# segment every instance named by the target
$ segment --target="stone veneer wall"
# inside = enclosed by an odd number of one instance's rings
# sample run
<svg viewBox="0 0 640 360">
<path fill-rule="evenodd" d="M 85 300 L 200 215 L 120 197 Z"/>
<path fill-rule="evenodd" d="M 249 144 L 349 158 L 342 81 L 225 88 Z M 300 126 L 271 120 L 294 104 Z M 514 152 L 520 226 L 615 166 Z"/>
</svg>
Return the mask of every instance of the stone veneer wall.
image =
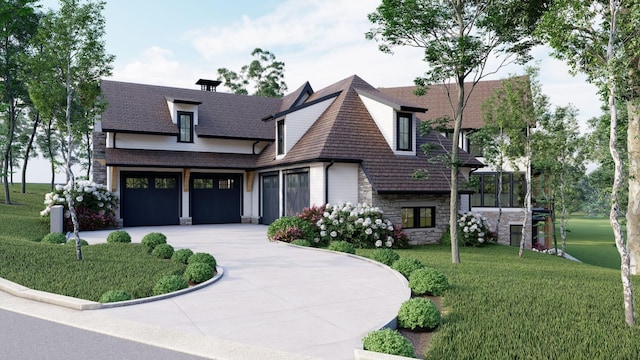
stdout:
<svg viewBox="0 0 640 360">
<path fill-rule="evenodd" d="M 106 185 L 107 183 L 106 151 L 106 134 L 102 132 L 97 132 L 95 130 L 92 136 L 93 146 L 92 175 L 92 180 L 96 183 Z"/>
<path fill-rule="evenodd" d="M 401 224 L 401 208 L 423 206 L 436 208 L 436 227 L 432 228 L 408 229 L 404 229 L 409 237 L 410 244 L 433 244 L 439 242 L 443 232 L 448 228 L 449 212 L 449 195 L 415 194 L 386 194 L 382 195 L 374 193 L 371 185 L 363 171 L 359 169 L 358 177 L 359 183 L 358 187 L 359 191 L 358 202 L 368 204 L 379 208 L 384 212 L 384 216 L 395 224 Z"/>
<path fill-rule="evenodd" d="M 522 225 L 523 221 L 523 209 L 503 209 L 500 219 L 499 239 L 498 243 L 506 245 L 510 245 L 510 225 Z M 491 209 L 491 211 L 484 210 L 472 210 L 472 211 L 483 214 L 490 223 L 491 230 L 495 232 L 496 230 L 498 215 L 498 209 Z M 527 229 L 528 236 L 525 243 L 525 248 L 530 249 L 531 247 L 532 228 L 531 217 L 529 214 Z"/>
</svg>

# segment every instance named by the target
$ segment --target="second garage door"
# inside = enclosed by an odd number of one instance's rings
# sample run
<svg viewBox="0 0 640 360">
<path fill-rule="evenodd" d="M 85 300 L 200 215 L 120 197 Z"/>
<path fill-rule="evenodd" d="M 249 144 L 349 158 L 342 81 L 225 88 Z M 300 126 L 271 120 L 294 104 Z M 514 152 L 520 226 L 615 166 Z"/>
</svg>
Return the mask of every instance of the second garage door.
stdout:
<svg viewBox="0 0 640 360">
<path fill-rule="evenodd" d="M 180 174 L 174 173 L 159 173 L 147 172 L 143 173 L 133 172 L 123 172 L 121 179 L 122 198 L 121 199 L 121 211 L 124 227 L 135 226 L 172 225 L 179 225 L 180 209 Z"/>
<path fill-rule="evenodd" d="M 191 174 L 190 185 L 190 193 L 191 215 L 193 224 L 206 224 L 237 223 L 241 222 L 242 204 L 242 176 L 239 174 L 200 174 Z"/>
</svg>

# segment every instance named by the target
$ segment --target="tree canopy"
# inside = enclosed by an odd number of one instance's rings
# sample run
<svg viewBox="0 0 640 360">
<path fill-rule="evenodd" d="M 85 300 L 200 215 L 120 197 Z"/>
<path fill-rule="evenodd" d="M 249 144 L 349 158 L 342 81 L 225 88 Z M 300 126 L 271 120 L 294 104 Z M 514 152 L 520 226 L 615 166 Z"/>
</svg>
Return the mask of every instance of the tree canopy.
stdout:
<svg viewBox="0 0 640 360">
<path fill-rule="evenodd" d="M 239 72 L 232 71 L 226 68 L 220 68 L 217 70 L 220 78 L 229 89 L 234 93 L 248 95 L 247 86 L 252 85 L 255 91 L 251 95 L 269 97 L 282 97 L 288 89 L 284 80 L 284 62 L 276 61 L 275 55 L 268 51 L 263 50 L 259 48 L 255 48 L 250 54 L 257 58 L 247 65 L 242 66 Z"/>
</svg>

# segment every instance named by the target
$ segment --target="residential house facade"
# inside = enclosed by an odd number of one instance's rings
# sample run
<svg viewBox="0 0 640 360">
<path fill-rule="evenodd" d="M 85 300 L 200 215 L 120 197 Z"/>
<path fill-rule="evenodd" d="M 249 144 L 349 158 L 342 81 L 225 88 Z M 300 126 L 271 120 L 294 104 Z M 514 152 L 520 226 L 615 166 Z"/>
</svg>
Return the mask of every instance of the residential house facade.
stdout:
<svg viewBox="0 0 640 360">
<path fill-rule="evenodd" d="M 426 143 L 450 143 L 446 137 L 436 133 L 421 137 L 418 130 L 420 118 L 428 110 L 425 106 L 384 93 L 355 75 L 317 91 L 307 83 L 280 99 L 110 81 L 104 80 L 101 86 L 107 108 L 94 128 L 94 181 L 105 184 L 121 198 L 118 216 L 124 226 L 233 223 L 268 224 L 282 216 L 293 215 L 306 207 L 328 203 L 365 203 L 378 207 L 396 224 L 402 224 L 413 244 L 437 242 L 448 226 L 450 176 L 447 169 L 428 160 L 420 147 Z M 463 167 L 458 181 L 465 181 L 471 172 L 483 166 L 477 159 L 463 151 Z M 413 175 L 416 169 L 423 169 L 430 174 L 426 179 L 416 180 Z M 214 81 L 200 79 L 199 83 L 216 85 Z M 470 190 L 462 190 L 460 196 L 468 197 Z M 202 87 L 212 91 L 215 86 Z"/>
</svg>

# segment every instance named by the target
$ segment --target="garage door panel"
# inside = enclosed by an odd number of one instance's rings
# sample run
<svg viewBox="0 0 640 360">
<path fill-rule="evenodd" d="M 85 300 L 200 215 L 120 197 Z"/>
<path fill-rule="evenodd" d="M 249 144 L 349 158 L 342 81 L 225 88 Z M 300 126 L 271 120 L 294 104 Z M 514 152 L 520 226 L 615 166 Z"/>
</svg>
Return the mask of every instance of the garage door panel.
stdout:
<svg viewBox="0 0 640 360">
<path fill-rule="evenodd" d="M 192 224 L 199 224 L 237 223 L 241 222 L 242 196 L 242 176 L 238 174 L 192 174 L 191 179 L 191 208 Z"/>
<path fill-rule="evenodd" d="M 126 174 L 123 174 L 122 213 L 124 226 L 179 225 L 180 198 L 179 187 L 179 174 L 145 173 Z"/>
</svg>

